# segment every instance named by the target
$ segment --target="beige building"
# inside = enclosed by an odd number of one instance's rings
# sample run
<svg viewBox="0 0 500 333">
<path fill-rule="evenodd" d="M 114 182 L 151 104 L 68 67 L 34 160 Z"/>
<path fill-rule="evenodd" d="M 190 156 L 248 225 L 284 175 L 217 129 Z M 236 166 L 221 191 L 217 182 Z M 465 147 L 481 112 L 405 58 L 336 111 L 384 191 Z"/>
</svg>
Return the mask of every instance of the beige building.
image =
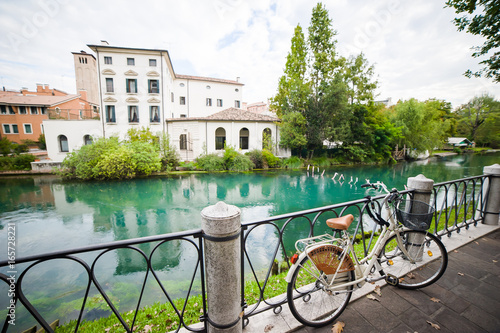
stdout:
<svg viewBox="0 0 500 333">
<path fill-rule="evenodd" d="M 93 104 L 99 105 L 98 79 L 97 76 L 97 67 L 96 58 L 91 54 L 89 54 L 84 51 L 80 51 L 79 53 L 73 52 L 74 60 L 75 73 L 76 83 L 76 91 L 80 91 L 85 90 L 87 93 L 87 100 Z"/>
</svg>

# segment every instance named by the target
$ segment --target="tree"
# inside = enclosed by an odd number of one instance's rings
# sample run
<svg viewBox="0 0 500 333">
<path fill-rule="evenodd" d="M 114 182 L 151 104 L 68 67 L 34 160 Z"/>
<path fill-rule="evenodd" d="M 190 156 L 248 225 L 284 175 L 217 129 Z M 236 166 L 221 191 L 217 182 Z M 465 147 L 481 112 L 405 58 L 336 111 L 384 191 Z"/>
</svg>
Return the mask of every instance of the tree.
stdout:
<svg viewBox="0 0 500 333">
<path fill-rule="evenodd" d="M 374 92 L 378 85 L 378 80 L 373 80 L 374 72 L 374 65 L 370 65 L 362 52 L 357 57 L 351 56 L 347 61 L 344 67 L 343 76 L 345 82 L 347 86 L 347 91 L 350 104 L 357 103 L 361 103 L 374 100 Z"/>
<path fill-rule="evenodd" d="M 484 127 L 496 127 L 500 116 L 500 102 L 494 100 L 494 98 L 488 95 L 483 95 L 481 96 L 477 96 L 473 98 L 467 103 L 459 107 L 456 113 L 457 113 L 459 125 L 459 131 L 467 136 L 470 140 L 475 141 L 477 140 L 478 134 L 487 142 L 487 135 L 494 135 L 494 133 L 489 133 L 484 131 Z"/>
<path fill-rule="evenodd" d="M 297 25 L 291 41 L 291 50 L 287 56 L 284 74 L 280 79 L 278 87 L 278 92 L 271 102 L 271 109 L 280 117 L 285 113 L 296 111 L 303 113 L 307 105 L 307 98 L 310 92 L 309 85 L 306 78 L 306 65 L 307 47 L 301 26 Z"/>
<path fill-rule="evenodd" d="M 478 62 L 484 66 L 482 69 L 474 73 L 469 69 L 463 74 L 469 77 L 482 77 L 493 78 L 493 82 L 500 82 L 500 53 L 497 48 L 500 46 L 500 2 L 496 0 L 449 0 L 444 4 L 455 9 L 455 13 L 463 16 L 454 19 L 454 23 L 460 31 L 466 30 L 466 32 L 486 38 L 486 40 L 482 46 L 474 47 L 475 52 L 471 55 L 476 58 L 486 55 L 491 51 L 494 53 L 488 59 Z"/>
<path fill-rule="evenodd" d="M 296 112 L 290 112 L 282 116 L 282 122 L 279 124 L 281 132 L 280 139 L 280 145 L 293 149 L 298 147 L 298 149 L 303 148 L 307 145 L 306 130 L 307 130 L 306 121 L 305 117 L 299 112 L 295 111 Z"/>
<path fill-rule="evenodd" d="M 412 98 L 408 101 L 398 102 L 394 109 L 394 113 L 391 120 L 395 126 L 401 128 L 402 138 L 397 142 L 400 146 L 405 145 L 408 147 L 413 148 L 420 152 L 433 149 L 439 146 L 442 140 L 442 135 L 440 115 L 439 110 L 428 106 L 424 103 Z"/>
</svg>

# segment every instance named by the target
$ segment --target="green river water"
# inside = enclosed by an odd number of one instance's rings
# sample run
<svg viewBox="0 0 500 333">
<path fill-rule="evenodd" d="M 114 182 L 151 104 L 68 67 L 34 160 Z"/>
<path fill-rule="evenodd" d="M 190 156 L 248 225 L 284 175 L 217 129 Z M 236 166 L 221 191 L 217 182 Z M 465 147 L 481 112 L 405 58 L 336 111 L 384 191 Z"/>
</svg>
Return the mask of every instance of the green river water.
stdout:
<svg viewBox="0 0 500 333">
<path fill-rule="evenodd" d="M 0 177 L 0 260 L 6 260 L 8 226 L 15 226 L 16 258 L 101 243 L 201 228 L 201 209 L 221 201 L 241 208 L 242 222 L 256 221 L 267 217 L 359 199 L 367 194 L 360 186 L 367 179 L 373 182 L 380 181 L 402 190 L 408 178 L 423 174 L 437 183 L 482 174 L 484 166 L 500 163 L 500 152 L 480 155 L 467 154 L 387 166 L 362 166 L 322 168 L 241 173 L 188 174 L 111 182 L 88 182 L 64 181 L 54 176 Z M 87 276 L 76 263 L 59 260 L 32 269 L 23 282 L 23 289 L 30 299 L 52 299 L 37 304 L 49 317 L 65 320 L 75 317 Z M 98 263 L 98 277 L 120 307 L 120 311 L 132 309 L 138 293 L 130 290 L 144 279 L 144 264 L 138 254 L 131 251 L 121 250 L 107 253 Z M 185 280 L 192 275 L 194 250 L 187 242 L 171 242 L 162 246 L 157 259 L 153 263 L 161 278 L 171 281 L 170 290 L 174 296 L 182 297 L 185 291 Z M 275 233 L 264 228 L 249 240 L 257 258 L 257 266 L 267 266 L 266 244 L 277 240 Z M 164 300 L 150 277 L 142 305 Z M 0 316 L 5 318 L 5 309 L 8 304 L 7 286 L 0 285 Z M 27 314 L 20 305 L 18 312 L 19 325 L 30 326 L 34 321 L 21 318 Z M 104 311 L 96 305 L 87 318 L 103 315 Z M 140 248 L 147 253 L 153 248 L 146 243 Z M 91 253 L 80 256 L 88 260 L 96 255 Z M 19 265 L 16 269 L 20 272 L 25 265 Z M 5 267 L 0 272 L 7 273 Z"/>
</svg>

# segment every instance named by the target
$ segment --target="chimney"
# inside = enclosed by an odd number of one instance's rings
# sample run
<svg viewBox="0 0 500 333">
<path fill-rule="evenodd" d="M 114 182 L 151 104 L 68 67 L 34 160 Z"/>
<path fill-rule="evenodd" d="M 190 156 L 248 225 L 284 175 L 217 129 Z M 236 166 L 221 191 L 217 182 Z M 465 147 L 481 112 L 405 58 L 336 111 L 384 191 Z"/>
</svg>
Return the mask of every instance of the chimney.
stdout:
<svg viewBox="0 0 500 333">
<path fill-rule="evenodd" d="M 39 93 L 43 92 L 44 88 L 43 90 L 43 84 L 39 83 L 36 84 L 37 88 L 37 93 Z"/>
<path fill-rule="evenodd" d="M 21 93 L 22 95 L 26 95 L 28 92 L 28 88 L 26 87 L 22 87 L 21 89 Z"/>
<path fill-rule="evenodd" d="M 236 82 L 239 82 L 240 78 L 241 77 L 236 77 Z"/>
<path fill-rule="evenodd" d="M 110 44 L 105 40 L 101 40 L 101 45 L 106 46 Z"/>
</svg>

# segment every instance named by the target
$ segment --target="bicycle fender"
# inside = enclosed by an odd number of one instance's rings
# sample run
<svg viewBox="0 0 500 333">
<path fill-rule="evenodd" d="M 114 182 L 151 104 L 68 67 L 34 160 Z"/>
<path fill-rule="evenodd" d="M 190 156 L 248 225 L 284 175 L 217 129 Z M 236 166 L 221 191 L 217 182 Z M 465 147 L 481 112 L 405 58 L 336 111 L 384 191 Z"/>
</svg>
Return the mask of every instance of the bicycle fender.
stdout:
<svg viewBox="0 0 500 333">
<path fill-rule="evenodd" d="M 285 281 L 288 283 L 290 283 L 292 279 L 292 277 L 294 273 L 299 266 L 299 264 L 306 256 L 306 250 L 299 255 L 298 259 L 295 264 L 292 265 L 289 270 L 286 277 L 285 276 Z"/>
</svg>

